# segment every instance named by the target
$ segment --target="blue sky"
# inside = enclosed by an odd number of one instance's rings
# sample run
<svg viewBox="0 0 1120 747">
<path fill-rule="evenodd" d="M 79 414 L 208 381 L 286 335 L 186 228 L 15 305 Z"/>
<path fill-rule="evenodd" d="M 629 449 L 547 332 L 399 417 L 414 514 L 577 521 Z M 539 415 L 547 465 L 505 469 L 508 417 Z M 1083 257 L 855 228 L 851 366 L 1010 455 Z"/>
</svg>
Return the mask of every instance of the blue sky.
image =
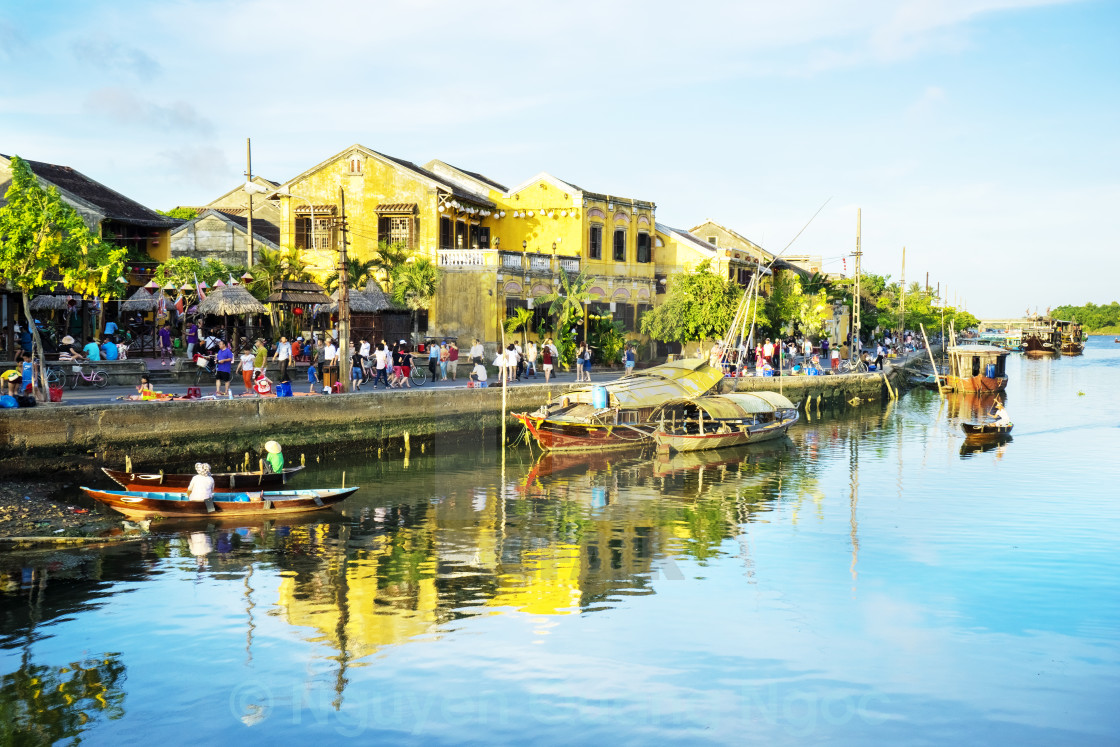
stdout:
<svg viewBox="0 0 1120 747">
<path fill-rule="evenodd" d="M 354 142 L 421 163 L 436 157 L 513 185 L 543 169 L 594 191 L 654 200 L 660 221 L 685 229 L 711 217 L 777 252 L 827 199 L 825 208 L 789 251 L 824 255 L 833 271 L 854 247 L 856 207 L 862 208 L 866 268 L 899 277 L 902 247 L 907 246 L 907 280 L 939 282 L 980 316 L 1014 315 L 1053 304 L 1120 300 L 1120 2 L 1029 0 L 811 0 L 715 2 L 411 3 L 182 0 L 167 2 L 8 2 L 0 6 L 0 152 L 69 165 L 154 208 L 207 202 L 238 183 L 244 168 L 244 138 L 253 137 L 254 173 L 283 181 Z"/>
</svg>

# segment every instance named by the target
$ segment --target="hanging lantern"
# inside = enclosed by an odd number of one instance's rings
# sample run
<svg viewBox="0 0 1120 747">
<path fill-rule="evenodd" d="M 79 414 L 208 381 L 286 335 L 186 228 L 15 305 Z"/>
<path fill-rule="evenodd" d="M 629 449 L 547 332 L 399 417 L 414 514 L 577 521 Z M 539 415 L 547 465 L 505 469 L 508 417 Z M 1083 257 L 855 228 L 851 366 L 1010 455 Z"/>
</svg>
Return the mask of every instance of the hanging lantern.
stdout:
<svg viewBox="0 0 1120 747">
<path fill-rule="evenodd" d="M 255 280 L 254 276 L 248 272 L 245 272 L 240 278 L 243 282 L 247 283 Z"/>
<path fill-rule="evenodd" d="M 177 290 L 173 283 L 169 281 L 164 287 L 163 290 L 170 292 Z"/>
<path fill-rule="evenodd" d="M 293 307 L 292 313 L 297 316 L 301 316 L 304 312 L 303 308 L 298 306 L 294 308 Z"/>
<path fill-rule="evenodd" d="M 150 281 L 143 287 L 151 293 L 160 288 L 154 281 Z"/>
</svg>

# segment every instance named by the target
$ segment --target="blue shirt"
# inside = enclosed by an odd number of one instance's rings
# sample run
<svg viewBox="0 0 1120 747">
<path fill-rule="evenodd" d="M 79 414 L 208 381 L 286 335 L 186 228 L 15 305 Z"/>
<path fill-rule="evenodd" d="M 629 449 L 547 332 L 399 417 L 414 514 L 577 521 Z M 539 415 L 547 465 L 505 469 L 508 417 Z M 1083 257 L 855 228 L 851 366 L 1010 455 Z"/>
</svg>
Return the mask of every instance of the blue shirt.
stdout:
<svg viewBox="0 0 1120 747">
<path fill-rule="evenodd" d="M 105 360 L 109 361 L 118 359 L 118 350 L 116 344 L 107 340 L 102 347 L 102 351 Z"/>
<path fill-rule="evenodd" d="M 91 342 L 84 346 L 83 350 L 90 362 L 101 361 L 100 350 L 96 343 Z"/>
<path fill-rule="evenodd" d="M 23 380 L 21 384 L 25 387 L 33 383 L 33 366 L 32 362 L 24 362 L 21 367 Z"/>
<path fill-rule="evenodd" d="M 227 348 L 218 352 L 216 358 L 216 371 L 223 372 L 229 373 L 231 370 L 231 365 L 233 358 L 232 350 L 227 347 Z"/>
<path fill-rule="evenodd" d="M 114 334 L 118 328 L 115 322 L 110 321 L 105 324 L 105 335 Z"/>
</svg>

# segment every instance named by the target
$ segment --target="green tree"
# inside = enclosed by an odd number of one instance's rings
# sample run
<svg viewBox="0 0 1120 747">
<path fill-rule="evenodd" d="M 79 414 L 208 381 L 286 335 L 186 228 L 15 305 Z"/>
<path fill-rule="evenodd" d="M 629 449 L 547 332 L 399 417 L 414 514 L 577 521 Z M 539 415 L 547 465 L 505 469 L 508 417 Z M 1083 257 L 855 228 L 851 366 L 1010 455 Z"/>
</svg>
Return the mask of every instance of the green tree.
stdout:
<svg viewBox="0 0 1120 747">
<path fill-rule="evenodd" d="M 376 278 L 371 273 L 370 278 L 380 280 L 387 286 L 391 287 L 392 279 L 397 269 L 406 264 L 413 254 L 403 243 L 392 243 L 382 240 L 378 244 L 370 261 L 374 272 L 375 270 L 378 274 Z"/>
<path fill-rule="evenodd" d="M 532 310 L 525 308 L 517 308 L 512 316 L 508 317 L 504 323 L 505 331 L 510 334 L 520 331 L 522 344 L 525 345 L 525 332 L 530 329 L 534 314 Z"/>
<path fill-rule="evenodd" d="M 21 291 L 25 316 L 33 338 L 33 353 L 38 355 L 40 374 L 40 397 L 47 400 L 45 359 L 41 339 L 30 310 L 30 298 L 36 290 L 62 285 L 84 295 L 99 295 L 112 288 L 123 270 L 124 250 L 102 242 L 89 229 L 77 212 L 61 198 L 55 187 L 45 191 L 25 161 L 17 156 L 11 159 L 12 183 L 5 195 L 7 202 L 0 210 L 0 278 Z"/>
<path fill-rule="evenodd" d="M 549 304 L 549 316 L 555 320 L 554 336 L 562 364 L 566 368 L 574 358 L 575 340 L 570 332 L 577 323 L 585 323 L 584 317 L 586 304 L 595 299 L 589 291 L 592 281 L 582 270 L 578 275 L 561 272 L 559 276 L 560 284 L 556 290 L 537 299 L 537 303 Z"/>
<path fill-rule="evenodd" d="M 438 267 L 425 257 L 418 257 L 396 268 L 392 277 L 392 298 L 395 303 L 407 307 L 412 313 L 414 338 L 418 336 L 419 318 L 417 312 L 422 309 L 428 309 L 438 289 L 441 273 Z"/>
<path fill-rule="evenodd" d="M 363 288 L 369 280 L 376 279 L 374 274 L 377 267 L 375 259 L 364 260 L 354 257 L 348 256 L 347 265 L 349 283 L 351 288 Z M 338 288 L 339 282 L 339 272 L 335 270 L 326 277 L 324 282 L 328 292 L 332 292 Z"/>
<path fill-rule="evenodd" d="M 184 220 L 191 220 L 198 216 L 198 211 L 191 208 L 179 206 L 167 211 L 155 210 L 158 214 L 177 219 Z"/>
<path fill-rule="evenodd" d="M 744 289 L 726 278 L 711 272 L 710 261 L 705 261 L 693 270 L 672 274 L 668 280 L 665 301 L 644 315 L 641 324 L 642 332 L 659 341 L 687 343 L 721 337 L 729 330 Z"/>
</svg>

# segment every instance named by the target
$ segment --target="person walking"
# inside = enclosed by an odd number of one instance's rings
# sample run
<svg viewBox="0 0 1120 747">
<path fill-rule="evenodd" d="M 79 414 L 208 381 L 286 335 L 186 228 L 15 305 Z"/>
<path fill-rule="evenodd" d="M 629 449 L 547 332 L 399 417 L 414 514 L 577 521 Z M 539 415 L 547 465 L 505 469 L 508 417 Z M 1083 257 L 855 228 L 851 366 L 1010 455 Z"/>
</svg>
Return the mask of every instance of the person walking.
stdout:
<svg viewBox="0 0 1120 747">
<path fill-rule="evenodd" d="M 377 345 L 373 353 L 373 366 L 374 373 L 373 388 L 376 388 L 379 382 L 383 382 L 386 389 L 389 387 L 389 381 L 387 375 L 388 359 L 389 357 L 384 340 Z"/>
<path fill-rule="evenodd" d="M 440 348 L 437 342 L 429 343 L 427 365 L 431 381 L 435 382 L 439 379 L 438 375 Z"/>
<path fill-rule="evenodd" d="M 337 380 L 337 362 L 339 353 L 332 336 L 328 335 L 326 342 L 322 349 L 319 366 L 320 370 L 320 377 L 324 385 L 324 393 L 330 393 Z"/>
<path fill-rule="evenodd" d="M 591 352 L 586 342 L 581 342 L 579 348 L 577 355 L 577 382 L 590 382 L 591 360 Z"/>
<path fill-rule="evenodd" d="M 351 379 L 352 391 L 359 391 L 364 378 L 364 360 L 357 348 L 351 343 L 349 347 L 349 354 L 351 362 Z"/>
<path fill-rule="evenodd" d="M 288 365 L 292 361 L 293 353 L 293 349 L 286 336 L 281 336 L 280 341 L 277 345 L 273 360 L 279 361 L 279 374 L 278 381 L 283 382 L 289 381 L 288 372 Z"/>
<path fill-rule="evenodd" d="M 188 359 L 193 360 L 196 346 L 197 347 L 199 340 L 199 329 L 197 323 L 193 321 L 188 324 L 186 337 L 187 345 L 187 355 Z"/>
<path fill-rule="evenodd" d="M 770 338 L 767 337 L 762 351 L 765 362 L 769 364 L 772 363 L 774 352 L 774 346 Z"/>
<path fill-rule="evenodd" d="M 158 336 L 160 345 L 161 361 L 161 365 L 168 365 L 172 359 L 172 337 L 169 324 L 166 321 L 163 326 L 159 329 Z"/>
<path fill-rule="evenodd" d="M 452 382 L 456 381 L 456 377 L 459 354 L 459 350 L 455 341 L 450 341 L 448 345 L 448 350 L 447 371 Z"/>
<path fill-rule="evenodd" d="M 445 382 L 448 380 L 447 373 L 447 366 L 449 358 L 449 348 L 448 343 L 445 339 L 440 347 L 439 367 L 440 369 L 440 380 Z"/>
<path fill-rule="evenodd" d="M 478 339 L 474 339 L 468 354 L 472 364 L 480 364 L 483 362 L 484 348 Z"/>
<path fill-rule="evenodd" d="M 253 351 L 247 347 L 243 349 L 239 359 L 238 370 L 241 374 L 246 394 L 250 392 L 252 388 L 252 382 L 255 375 L 254 364 L 254 356 Z"/>
<path fill-rule="evenodd" d="M 531 340 L 527 342 L 525 350 L 525 362 L 527 375 L 536 378 L 536 363 L 538 355 L 538 349 L 536 343 Z"/>
<path fill-rule="evenodd" d="M 215 357 L 215 377 L 216 395 L 221 396 L 223 393 L 229 397 L 229 391 L 233 354 L 223 339 L 218 342 L 218 350 Z"/>
<path fill-rule="evenodd" d="M 369 379 L 370 371 L 370 366 L 371 346 L 370 341 L 364 338 L 360 338 L 359 354 L 361 361 L 361 367 L 363 384 Z"/>
<path fill-rule="evenodd" d="M 552 344 L 551 338 L 547 338 L 542 346 L 541 353 L 542 367 L 544 374 L 546 385 L 549 381 L 553 370 L 554 363 L 556 362 L 556 352 L 555 348 Z"/>
<path fill-rule="evenodd" d="M 630 374 L 633 372 L 636 362 L 636 355 L 632 343 L 627 343 L 624 353 L 625 374 Z"/>
<path fill-rule="evenodd" d="M 411 373 L 411 368 L 413 364 L 413 357 L 408 347 L 407 343 L 402 342 L 401 355 L 401 378 L 403 385 L 412 389 L 410 377 Z"/>
</svg>

